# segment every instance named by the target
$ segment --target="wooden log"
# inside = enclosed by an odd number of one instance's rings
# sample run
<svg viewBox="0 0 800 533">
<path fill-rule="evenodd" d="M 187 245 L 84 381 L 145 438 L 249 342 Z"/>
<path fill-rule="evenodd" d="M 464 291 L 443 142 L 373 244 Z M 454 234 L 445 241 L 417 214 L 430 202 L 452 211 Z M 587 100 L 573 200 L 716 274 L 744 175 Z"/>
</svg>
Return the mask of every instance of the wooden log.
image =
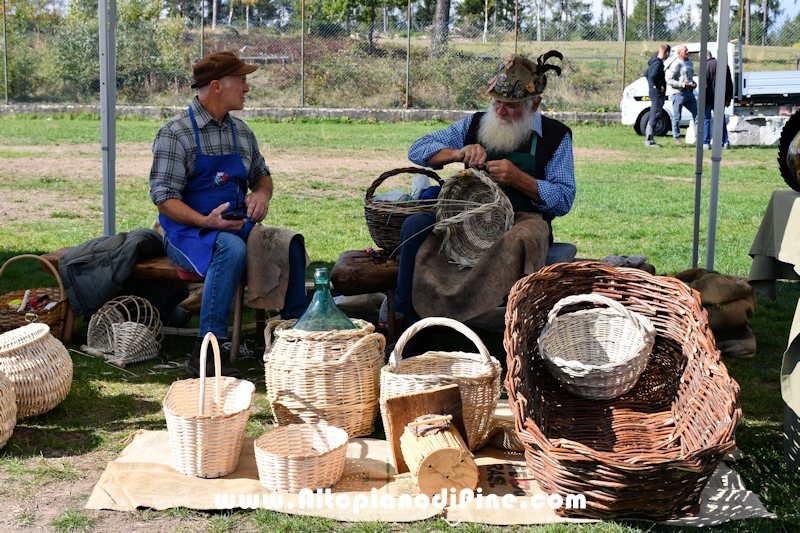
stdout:
<svg viewBox="0 0 800 533">
<path fill-rule="evenodd" d="M 399 270 L 399 265 L 393 258 L 389 259 L 386 253 L 380 259 L 368 256 L 363 250 L 351 250 L 343 253 L 331 269 L 331 280 L 335 289 L 343 295 L 354 295 L 386 291 L 395 289 L 397 285 L 397 278 Z"/>
</svg>

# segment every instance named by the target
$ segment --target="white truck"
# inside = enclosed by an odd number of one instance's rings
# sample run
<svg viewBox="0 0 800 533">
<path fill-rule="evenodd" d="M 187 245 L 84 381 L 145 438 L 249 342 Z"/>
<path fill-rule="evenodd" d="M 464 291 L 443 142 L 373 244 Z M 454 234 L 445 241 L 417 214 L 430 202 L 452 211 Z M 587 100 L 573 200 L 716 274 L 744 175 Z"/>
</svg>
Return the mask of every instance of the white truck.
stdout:
<svg viewBox="0 0 800 533">
<path fill-rule="evenodd" d="M 725 110 L 726 115 L 749 115 L 770 116 L 779 115 L 782 107 L 800 106 L 800 70 L 753 72 L 744 72 L 740 40 L 736 51 L 733 43 L 728 43 L 728 64 L 734 78 L 734 100 Z M 622 124 L 632 126 L 638 135 L 644 135 L 650 112 L 650 103 L 647 79 L 642 76 L 624 89 L 620 106 Z M 655 135 L 665 135 L 671 131 L 672 105 L 668 98 L 655 127 Z M 700 43 L 687 43 L 687 48 L 697 74 L 699 67 Z M 684 107 L 681 113 L 680 126 L 687 127 L 692 116 Z M 717 57 L 717 42 L 709 42 L 707 46 L 713 57 Z M 664 62 L 667 69 L 676 56 L 674 50 Z M 699 110 L 700 117 L 704 110 Z"/>
</svg>

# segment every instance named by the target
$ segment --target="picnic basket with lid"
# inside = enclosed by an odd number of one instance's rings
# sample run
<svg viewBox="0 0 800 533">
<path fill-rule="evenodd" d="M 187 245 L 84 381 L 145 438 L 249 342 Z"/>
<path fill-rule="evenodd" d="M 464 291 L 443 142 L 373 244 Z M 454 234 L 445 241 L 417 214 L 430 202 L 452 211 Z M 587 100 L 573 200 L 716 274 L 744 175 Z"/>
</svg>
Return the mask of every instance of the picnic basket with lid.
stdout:
<svg viewBox="0 0 800 533">
<path fill-rule="evenodd" d="M 342 429 L 352 438 L 371 434 L 374 429 L 374 421 L 378 411 L 379 387 L 379 375 L 384 359 L 385 337 L 374 331 L 374 325 L 362 320 L 353 320 L 356 330 L 308 331 L 292 329 L 296 321 L 275 319 L 268 322 L 265 331 L 266 350 L 264 355 L 267 396 L 279 425 L 325 422 Z"/>
<path fill-rule="evenodd" d="M 29 299 L 46 296 L 49 302 L 56 304 L 49 309 L 41 308 L 35 311 L 21 312 L 10 309 L 9 303 L 15 300 L 22 300 L 26 292 L 26 289 L 14 291 L 0 297 L 0 333 L 9 331 L 32 322 L 39 322 L 49 326 L 51 334 L 58 339 L 64 339 L 66 318 L 69 310 L 66 292 L 61 278 L 56 268 L 48 261 L 37 255 L 25 254 L 9 258 L 0 268 L 0 278 L 5 271 L 7 266 L 14 262 L 24 259 L 35 259 L 42 263 L 44 269 L 55 278 L 58 284 L 58 288 L 34 288 L 27 290 Z"/>
<path fill-rule="evenodd" d="M 381 411 L 384 428 L 390 428 L 386 416 L 385 399 L 390 396 L 420 391 L 454 383 L 458 383 L 462 401 L 464 425 L 466 430 L 465 440 L 470 450 L 474 451 L 484 444 L 488 438 L 494 413 L 500 394 L 501 365 L 489 352 L 481 340 L 470 328 L 455 320 L 442 317 L 429 317 L 414 323 L 401 335 L 389 357 L 389 363 L 380 370 L 380 384 Z M 437 325 L 449 327 L 461 333 L 476 345 L 479 353 L 429 351 L 419 356 L 403 359 L 402 352 L 409 339 L 424 328 Z M 387 440 L 399 439 L 400 435 L 387 435 Z"/>
<path fill-rule="evenodd" d="M 645 367 L 655 339 L 655 329 L 646 317 L 638 313 L 632 312 L 614 300 L 596 293 L 566 296 L 555 304 L 548 314 L 547 321 L 538 340 L 539 351 L 552 374 L 566 390 L 588 399 L 608 399 L 621 395 L 632 388 Z M 588 303 L 606 306 L 585 308 L 562 314 L 558 313 L 573 306 Z"/>
<path fill-rule="evenodd" d="M 403 223 L 409 216 L 419 213 L 434 211 L 437 199 L 421 200 L 409 200 L 396 202 L 384 200 L 373 200 L 377 188 L 388 178 L 400 174 L 423 174 L 435 180 L 438 185 L 442 185 L 443 181 L 436 172 L 428 169 L 413 167 L 404 167 L 395 169 L 385 172 L 378 177 L 367 190 L 365 199 L 364 210 L 369 232 L 373 240 L 378 247 L 392 253 L 401 245 L 400 236 L 400 230 Z"/>
<path fill-rule="evenodd" d="M 324 422 L 312 424 L 292 424 L 275 428 L 261 435 L 254 443 L 255 456 L 261 484 L 269 490 L 296 493 L 303 489 L 315 490 L 332 486 L 341 478 L 344 468 L 346 454 L 349 437 L 344 430 Z"/>
<path fill-rule="evenodd" d="M 181 474 L 205 478 L 215 478 L 229 474 L 236 469 L 256 387 L 249 381 L 220 376 L 221 363 L 218 342 L 213 333 L 207 333 L 201 346 L 200 365 L 200 378 L 176 381 L 171 386 L 163 402 L 163 407 L 176 470 Z M 215 378 L 206 377 L 208 343 L 213 346 Z M 211 389 L 211 394 L 206 394 L 206 388 Z"/>
<path fill-rule="evenodd" d="M 511 291 L 507 308 L 504 343 L 508 356 L 508 371 L 505 382 L 518 434 L 524 445 L 527 466 L 545 493 L 585 494 L 586 509 L 556 509 L 558 514 L 605 519 L 622 518 L 642 518 L 660 520 L 693 514 L 699 507 L 701 491 L 727 450 L 735 446 L 735 428 L 742 414 L 738 401 L 739 386 L 728 374 L 716 347 L 697 293 L 675 278 L 653 276 L 638 269 L 612 267 L 598 262 L 584 261 L 551 265 L 519 281 Z M 536 344 L 550 310 L 564 296 L 597 292 L 648 318 L 656 329 L 655 344 L 644 371 L 629 392 L 608 400 L 589 400 L 567 392 L 549 372 Z"/>
<path fill-rule="evenodd" d="M 46 324 L 32 323 L 0 335 L 0 370 L 13 382 L 17 400 L 17 420 L 38 415 L 50 411 L 65 399 L 71 388 L 73 373 L 73 363 L 64 345 L 50 333 L 50 328 Z"/>
<path fill-rule="evenodd" d="M 15 390 L 13 382 L 6 377 L 4 373 L 0 370 L 0 450 L 6 444 L 12 435 L 17 419 L 17 407 Z"/>
</svg>

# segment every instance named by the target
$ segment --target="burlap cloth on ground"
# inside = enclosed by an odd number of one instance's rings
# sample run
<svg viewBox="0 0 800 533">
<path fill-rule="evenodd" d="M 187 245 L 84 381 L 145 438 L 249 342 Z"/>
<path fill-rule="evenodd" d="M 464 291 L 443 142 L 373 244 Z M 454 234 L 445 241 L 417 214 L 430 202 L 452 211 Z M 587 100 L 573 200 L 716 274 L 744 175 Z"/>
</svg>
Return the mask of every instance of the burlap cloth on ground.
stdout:
<svg viewBox="0 0 800 533">
<path fill-rule="evenodd" d="M 247 296 L 244 304 L 252 308 L 263 309 L 283 309 L 289 276 L 289 247 L 292 240 L 295 236 L 305 241 L 301 234 L 286 229 L 265 226 L 257 224 L 250 233 L 247 243 Z M 306 266 L 310 265 L 310 258 L 306 252 Z"/>
<path fill-rule="evenodd" d="M 548 248 L 549 226 L 539 215 L 522 213 L 515 216 L 514 226 L 487 250 L 477 264 L 472 268 L 459 269 L 457 265 L 449 263 L 446 254 L 441 253 L 442 237 L 433 233 L 425 240 L 416 257 L 412 293 L 412 301 L 415 309 L 422 317 L 442 316 L 464 321 L 477 316 L 503 303 L 512 287 L 520 278 L 537 271 L 544 266 Z"/>
</svg>

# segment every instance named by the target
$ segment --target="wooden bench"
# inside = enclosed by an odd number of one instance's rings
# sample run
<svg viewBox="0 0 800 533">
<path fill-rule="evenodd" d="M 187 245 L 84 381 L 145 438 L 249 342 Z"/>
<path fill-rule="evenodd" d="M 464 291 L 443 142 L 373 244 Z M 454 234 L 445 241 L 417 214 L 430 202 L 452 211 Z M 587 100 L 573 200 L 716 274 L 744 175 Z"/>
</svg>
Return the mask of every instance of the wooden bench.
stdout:
<svg viewBox="0 0 800 533">
<path fill-rule="evenodd" d="M 137 263 L 131 273 L 131 278 L 159 281 L 182 281 L 169 257 L 165 255 L 158 257 L 150 258 Z M 235 361 L 238 357 L 242 331 L 242 318 L 244 303 L 244 284 L 242 280 L 237 288 L 233 306 L 234 312 L 234 321 L 232 329 L 230 360 Z M 60 257 L 72 247 L 65 247 L 50 253 L 40 256 L 49 262 L 57 269 Z M 64 341 L 68 343 L 71 339 L 74 322 L 74 317 L 70 307 L 65 325 Z M 256 310 L 256 323 L 264 323 L 264 310 Z M 170 333 L 170 329 L 179 329 L 177 328 L 164 328 L 165 333 Z"/>
</svg>

